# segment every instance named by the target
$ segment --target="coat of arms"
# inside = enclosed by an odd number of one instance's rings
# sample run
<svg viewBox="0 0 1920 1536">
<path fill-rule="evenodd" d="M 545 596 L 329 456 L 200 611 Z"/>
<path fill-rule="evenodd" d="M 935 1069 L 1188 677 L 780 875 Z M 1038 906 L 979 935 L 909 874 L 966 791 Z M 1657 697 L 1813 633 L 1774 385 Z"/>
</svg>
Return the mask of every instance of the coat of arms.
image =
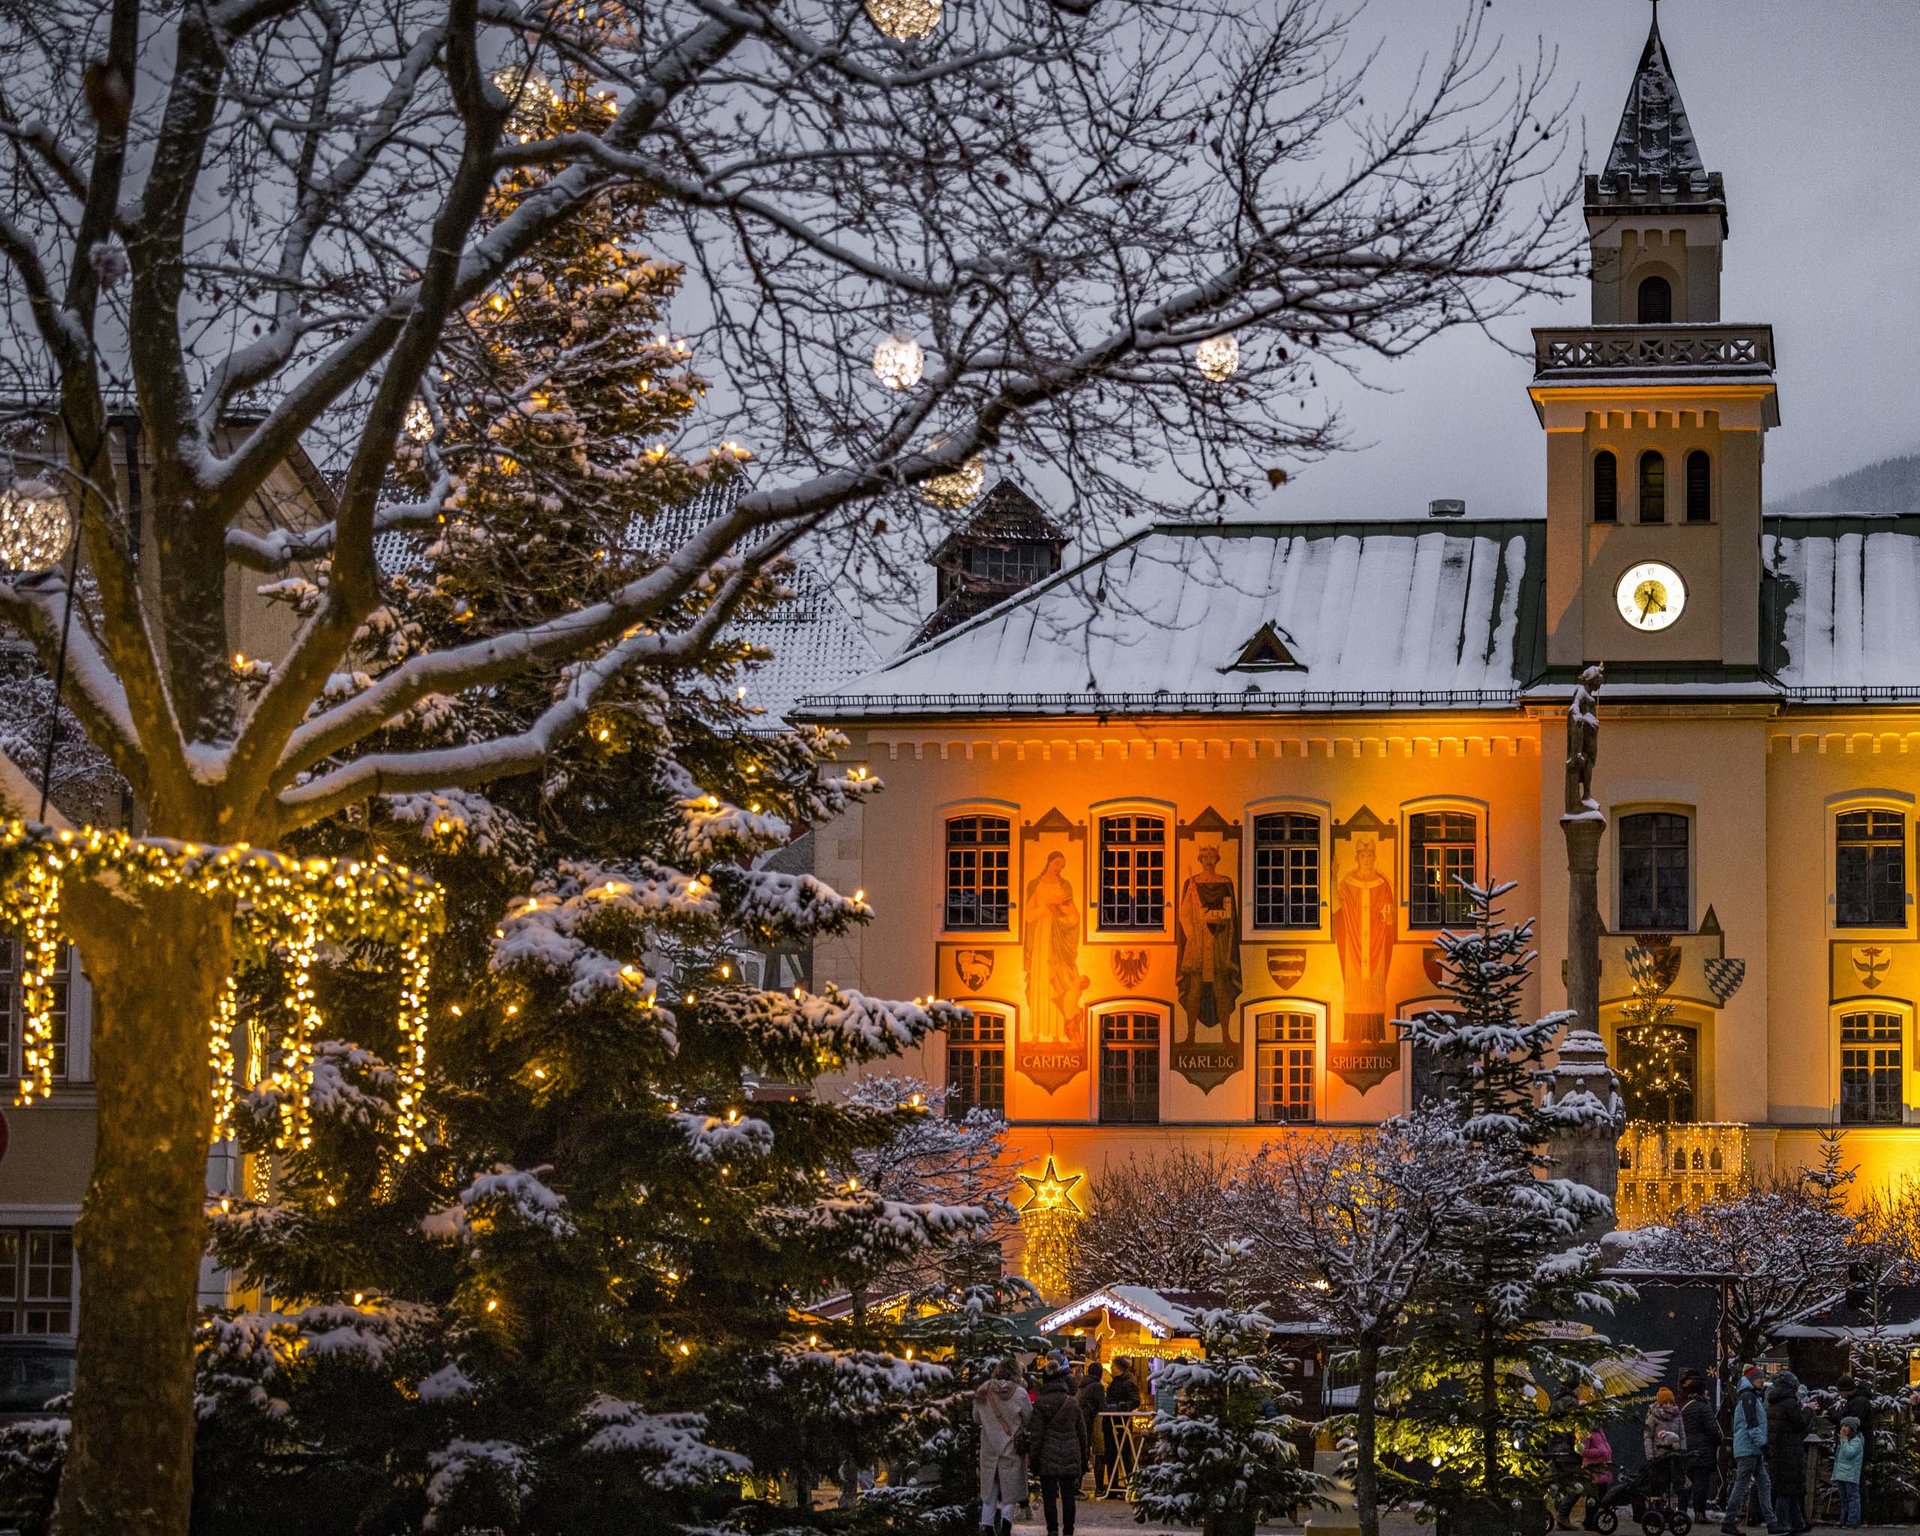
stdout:
<svg viewBox="0 0 1920 1536">
<path fill-rule="evenodd" d="M 1851 961 L 1862 985 L 1869 989 L 1877 989 L 1892 957 L 1886 948 L 1876 945 L 1853 946 L 1851 953 Z"/>
<path fill-rule="evenodd" d="M 1444 964 L 1444 952 L 1436 945 L 1428 945 L 1423 947 L 1421 954 L 1422 966 L 1429 983 L 1437 987 L 1443 984 L 1445 975 Z"/>
<path fill-rule="evenodd" d="M 1269 947 L 1266 951 L 1266 962 L 1269 973 L 1275 984 L 1283 990 L 1291 990 L 1303 977 L 1307 961 L 1307 951 L 1302 947 Z"/>
<path fill-rule="evenodd" d="M 1112 970 L 1117 980 L 1128 989 L 1137 988 L 1146 974 L 1149 962 L 1148 952 L 1143 949 L 1134 950 L 1116 949 L 1111 954 Z"/>
<path fill-rule="evenodd" d="M 1683 954 L 1665 935 L 1648 936 L 1629 945 L 1625 952 L 1625 959 L 1636 990 L 1644 995 L 1662 996 L 1677 978 Z"/>
<path fill-rule="evenodd" d="M 991 949 L 959 949 L 955 953 L 955 968 L 962 985 L 970 992 L 978 992 L 989 980 L 994 970 L 995 956 Z"/>
<path fill-rule="evenodd" d="M 1744 979 L 1746 963 L 1742 958 L 1708 957 L 1703 963 L 1708 984 L 1719 1003 L 1724 1006 L 1739 988 Z"/>
</svg>

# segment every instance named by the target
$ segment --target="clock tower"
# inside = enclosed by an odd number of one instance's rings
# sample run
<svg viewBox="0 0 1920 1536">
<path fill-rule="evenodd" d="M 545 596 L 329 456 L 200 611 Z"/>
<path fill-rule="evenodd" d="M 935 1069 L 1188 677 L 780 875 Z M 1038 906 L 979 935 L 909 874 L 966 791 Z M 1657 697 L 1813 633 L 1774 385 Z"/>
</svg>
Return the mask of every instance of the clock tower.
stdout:
<svg viewBox="0 0 1920 1536">
<path fill-rule="evenodd" d="M 1555 675 L 1605 660 L 1614 679 L 1656 682 L 1753 677 L 1759 676 L 1763 436 L 1779 422 L 1771 327 L 1721 321 L 1721 256 L 1729 222 L 1722 178 L 1703 166 L 1659 30 L 1657 9 L 1604 170 L 1585 179 L 1585 210 L 1591 262 L 1591 322 L 1584 327 L 1535 330 L 1536 373 L 1530 392 L 1548 438 L 1547 660 Z"/>
</svg>

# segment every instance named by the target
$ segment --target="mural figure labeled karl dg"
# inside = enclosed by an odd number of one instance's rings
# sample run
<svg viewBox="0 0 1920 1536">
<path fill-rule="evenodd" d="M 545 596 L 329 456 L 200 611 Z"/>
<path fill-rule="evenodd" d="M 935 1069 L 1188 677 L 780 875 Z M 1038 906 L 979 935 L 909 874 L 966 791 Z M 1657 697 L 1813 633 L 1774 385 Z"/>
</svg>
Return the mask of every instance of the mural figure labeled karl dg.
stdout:
<svg viewBox="0 0 1920 1536">
<path fill-rule="evenodd" d="M 1215 842 L 1203 842 L 1194 851 L 1198 869 L 1183 881 L 1177 908 L 1178 952 L 1176 978 L 1182 1016 L 1171 1056 L 1172 1068 L 1207 1093 L 1244 1067 L 1244 1042 L 1238 1007 L 1242 984 L 1237 894 L 1232 879 L 1220 869 L 1222 848 Z"/>
</svg>

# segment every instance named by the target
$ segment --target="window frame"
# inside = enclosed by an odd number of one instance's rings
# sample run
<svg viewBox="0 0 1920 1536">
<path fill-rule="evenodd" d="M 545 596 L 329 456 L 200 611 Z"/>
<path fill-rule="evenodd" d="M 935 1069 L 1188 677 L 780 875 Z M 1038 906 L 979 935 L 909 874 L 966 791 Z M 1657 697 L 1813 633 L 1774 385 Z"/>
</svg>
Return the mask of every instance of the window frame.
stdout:
<svg viewBox="0 0 1920 1536">
<path fill-rule="evenodd" d="M 1103 1003 L 1090 1012 L 1092 1121 L 1095 1125 L 1157 1125 L 1166 1123 L 1168 1100 L 1167 1072 L 1171 1030 L 1171 1012 L 1161 1004 L 1136 1001 L 1118 1001 Z M 1109 1021 L 1122 1018 L 1152 1020 L 1154 1035 L 1150 1047 L 1153 1058 L 1151 1115 L 1110 1118 L 1107 1112 L 1107 1033 Z M 1131 1057 L 1147 1054 L 1149 1042 L 1133 1039 L 1116 1044 Z M 1135 1069 L 1129 1069 L 1129 1083 L 1139 1082 Z"/>
<path fill-rule="evenodd" d="M 76 1338 L 81 1304 L 81 1288 L 74 1237 L 77 1207 L 39 1208 L 28 1206 L 9 1206 L 0 1211 L 0 1244 L 7 1234 L 19 1234 L 19 1249 L 14 1259 L 16 1297 L 0 1302 L 0 1309 L 19 1314 L 21 1322 L 34 1301 L 64 1301 L 68 1324 L 67 1329 L 22 1330 L 0 1334 L 1 1338 L 66 1340 Z M 66 1297 L 33 1298 L 27 1294 L 31 1241 L 36 1236 L 64 1237 L 68 1252 L 68 1280 Z"/>
<path fill-rule="evenodd" d="M 1642 450 L 1636 458 L 1635 503 L 1635 521 L 1637 525 L 1654 526 L 1666 526 L 1669 521 L 1667 513 L 1671 489 L 1667 472 L 1667 456 L 1663 450 L 1650 447 Z M 1648 517 L 1649 466 L 1657 463 L 1659 474 L 1659 516 Z"/>
<path fill-rule="evenodd" d="M 1403 883 L 1399 895 L 1404 932 L 1435 933 L 1454 926 L 1467 919 L 1445 917 L 1446 887 L 1442 887 L 1442 921 L 1423 922 L 1415 913 L 1415 818 L 1428 815 L 1466 815 L 1473 819 L 1473 879 L 1476 884 L 1486 876 L 1490 857 L 1490 808 L 1486 802 L 1462 797 L 1428 797 L 1403 803 L 1400 807 L 1398 872 Z"/>
<path fill-rule="evenodd" d="M 984 937 L 1010 938 L 1017 934 L 1020 914 L 1022 839 L 1021 806 L 1011 802 L 980 798 L 948 802 L 933 809 L 930 833 L 933 847 L 939 852 L 933 866 L 937 879 L 934 897 L 936 926 L 942 939 L 977 942 Z M 988 816 L 1006 819 L 1009 828 L 1006 920 L 996 927 L 949 927 L 947 871 L 949 823 L 971 816 Z"/>
<path fill-rule="evenodd" d="M 1613 448 L 1603 447 L 1594 451 L 1590 457 L 1588 482 L 1589 500 L 1589 521 L 1596 526 L 1615 526 L 1619 525 L 1620 499 L 1619 454 Z M 1601 516 L 1601 470 L 1603 460 L 1610 466 L 1611 476 L 1610 506 L 1605 516 Z"/>
<path fill-rule="evenodd" d="M 1328 802 L 1297 797 L 1272 797 L 1248 803 L 1243 809 L 1239 875 L 1241 900 L 1243 940 L 1322 940 L 1331 938 L 1331 897 L 1329 881 L 1332 810 Z M 1258 922 L 1256 905 L 1258 854 L 1258 819 L 1270 815 L 1310 816 L 1317 819 L 1318 903 L 1316 921 L 1310 926 L 1263 926 Z"/>
<path fill-rule="evenodd" d="M 1174 874 L 1178 821 L 1174 807 L 1170 802 L 1140 799 L 1104 801 L 1088 808 L 1084 896 L 1088 913 L 1087 933 L 1089 940 L 1128 941 L 1147 935 L 1170 936 L 1175 919 Z M 1160 921 L 1156 924 L 1110 925 L 1106 920 L 1104 855 L 1108 822 L 1125 817 L 1158 817 L 1162 827 L 1159 893 Z"/>
<path fill-rule="evenodd" d="M 1848 998 L 1831 1004 L 1832 1075 L 1832 1099 L 1834 1124 L 1868 1129 L 1910 1124 L 1909 1093 L 1910 1056 L 1913 1015 L 1912 1007 L 1904 1001 L 1867 995 Z M 1889 1118 L 1867 1119 L 1849 1118 L 1845 1112 L 1846 1055 L 1849 1049 L 1883 1047 L 1890 1042 L 1896 1047 L 1897 1113 Z M 1845 1038 L 1847 1021 L 1855 1017 L 1883 1016 L 1895 1021 L 1894 1039 L 1850 1042 Z"/>
<path fill-rule="evenodd" d="M 1857 790 L 1830 796 L 1823 807 L 1825 910 L 1827 932 L 1834 938 L 1860 943 L 1874 938 L 1912 937 L 1915 932 L 1914 857 L 1916 836 L 1920 836 L 1920 818 L 1916 818 L 1916 798 L 1909 793 L 1887 789 Z M 1838 875 L 1840 817 L 1862 811 L 1893 811 L 1902 818 L 1903 892 L 1900 923 L 1891 925 L 1853 925 L 1840 922 Z"/>
<path fill-rule="evenodd" d="M 1609 817 L 1613 845 L 1612 858 L 1614 932 L 1625 934 L 1645 933 L 1688 934 L 1694 932 L 1697 882 L 1697 815 L 1694 806 L 1668 802 L 1629 802 L 1611 807 Z M 1677 927 L 1629 923 L 1625 909 L 1626 862 L 1626 823 L 1633 818 L 1661 815 L 1677 816 L 1687 824 L 1684 851 L 1686 884 L 1683 923 Z"/>
<path fill-rule="evenodd" d="M 1641 326 L 1672 324 L 1675 310 L 1676 286 L 1673 278 L 1662 271 L 1644 272 L 1638 276 L 1633 286 L 1635 324 Z M 1646 296 L 1653 283 L 1659 283 L 1665 291 L 1665 304 L 1666 316 L 1665 320 L 1643 318 L 1646 307 Z"/>
<path fill-rule="evenodd" d="M 950 1094 L 956 1086 L 953 1069 L 955 1048 L 974 1054 L 982 1062 L 993 1055 L 996 1044 L 999 1061 L 999 1106 L 995 1111 L 1004 1122 L 1009 1119 L 1008 1092 L 1011 1077 L 1009 1052 L 1014 1039 L 1015 1023 L 1012 1010 L 1004 1005 L 979 1004 L 971 1000 L 965 1005 L 974 1016 L 969 1037 L 956 1040 L 952 1028 L 941 1031 L 941 1085 Z M 960 1101 L 950 1096 L 943 1100 L 943 1113 L 951 1120 L 963 1122 L 969 1110 L 976 1107 L 990 1109 L 994 1107 L 975 1099 Z M 998 1027 L 999 1040 L 982 1040 L 972 1034 L 985 1021 Z"/>
<path fill-rule="evenodd" d="M 1254 1125 L 1280 1127 L 1318 1125 L 1327 1121 L 1326 1008 L 1314 1002 L 1284 996 L 1264 999 L 1245 1010 L 1244 1025 L 1251 1048 L 1251 1121 Z M 1309 1057 L 1307 1088 L 1312 1112 L 1304 1118 L 1263 1114 L 1264 1046 L 1260 1031 L 1267 1020 L 1282 1017 L 1304 1018 L 1308 1027 L 1305 1039 L 1276 1042 L 1282 1049 L 1306 1046 Z"/>
<path fill-rule="evenodd" d="M 1016 877 L 1014 866 L 1017 841 L 1016 819 L 1005 811 L 971 808 L 944 814 L 941 820 L 941 926 L 944 933 L 962 934 L 1005 933 L 1011 927 Z M 985 907 L 983 895 L 986 883 L 981 877 L 987 866 L 987 852 L 997 846 L 1001 852 L 1002 909 L 996 922 L 955 922 L 954 858 L 957 849 L 972 848 L 974 861 L 970 894 L 978 907 Z M 955 844 L 954 828 L 962 822 L 996 822 L 1005 832 L 1004 842 L 996 844 L 977 839 L 970 844 Z"/>
</svg>

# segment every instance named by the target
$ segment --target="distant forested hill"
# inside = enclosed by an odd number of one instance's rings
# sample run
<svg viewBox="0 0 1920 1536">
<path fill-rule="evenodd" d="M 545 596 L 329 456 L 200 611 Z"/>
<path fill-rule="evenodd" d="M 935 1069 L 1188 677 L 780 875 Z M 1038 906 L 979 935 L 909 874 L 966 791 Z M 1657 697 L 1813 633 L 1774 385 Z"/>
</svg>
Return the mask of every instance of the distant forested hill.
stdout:
<svg viewBox="0 0 1920 1536">
<path fill-rule="evenodd" d="M 1920 513 L 1920 453 L 1885 459 L 1827 481 L 1795 495 L 1769 502 L 1768 513 L 1808 516 L 1859 513 Z"/>
</svg>

